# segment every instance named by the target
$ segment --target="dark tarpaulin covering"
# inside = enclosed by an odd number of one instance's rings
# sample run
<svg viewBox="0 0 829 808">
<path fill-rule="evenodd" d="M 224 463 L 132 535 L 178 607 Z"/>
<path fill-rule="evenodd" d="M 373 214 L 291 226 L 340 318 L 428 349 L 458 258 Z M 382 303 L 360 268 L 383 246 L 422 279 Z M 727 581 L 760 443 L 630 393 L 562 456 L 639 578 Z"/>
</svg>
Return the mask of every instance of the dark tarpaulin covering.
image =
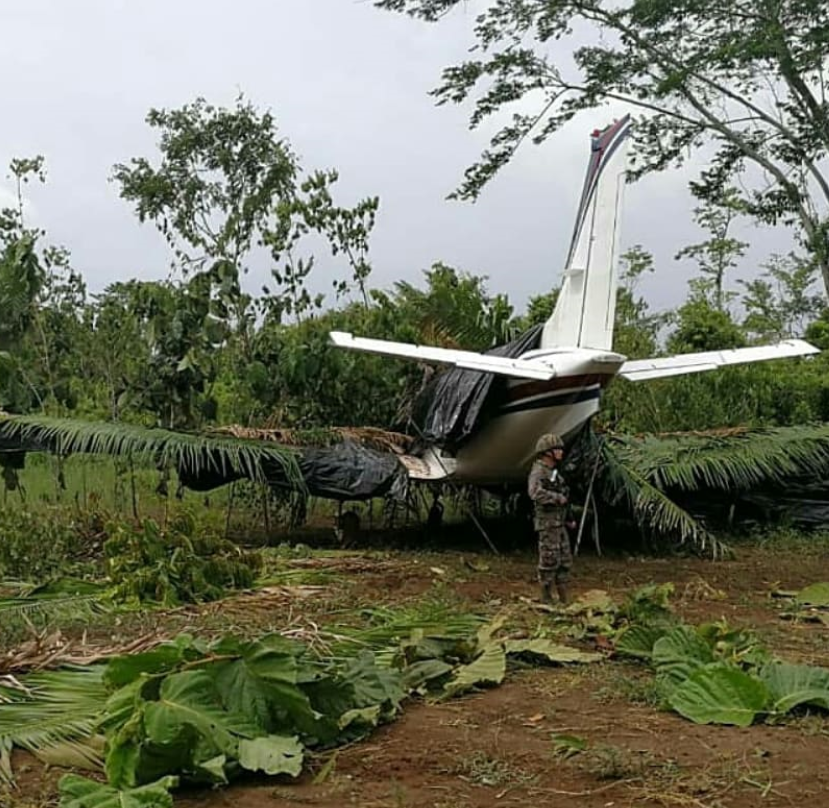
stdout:
<svg viewBox="0 0 829 808">
<path fill-rule="evenodd" d="M 776 486 L 763 485 L 753 489 L 731 493 L 703 488 L 694 491 L 668 490 L 667 495 L 697 518 L 709 520 L 714 524 L 727 524 L 741 525 L 787 523 L 795 527 L 810 529 L 829 526 L 829 480 L 811 479 L 800 477 Z"/>
<path fill-rule="evenodd" d="M 483 424 L 487 417 L 488 404 L 492 401 L 491 393 L 499 389 L 504 382 L 503 378 L 490 373 L 453 368 L 436 376 L 419 395 L 413 409 L 413 419 L 418 431 L 417 437 L 426 445 L 435 444 L 448 447 L 459 445 Z M 543 325 L 537 325 L 510 342 L 486 352 L 490 355 L 514 358 L 538 347 Z"/>
<path fill-rule="evenodd" d="M 396 496 L 404 494 L 408 476 L 405 468 L 394 455 L 372 449 L 352 441 L 344 441 L 327 447 L 298 447 L 294 449 L 300 472 L 310 495 L 340 500 L 358 500 L 389 495 Z M 216 458 L 213 464 L 207 458 L 207 463 L 198 472 L 182 466 L 176 470 L 182 484 L 191 490 L 206 491 L 245 477 L 230 469 L 222 470 Z M 264 460 L 262 469 L 265 479 L 274 488 L 295 489 L 282 466 L 271 460 Z"/>
<path fill-rule="evenodd" d="M 298 464 L 309 493 L 314 496 L 340 500 L 357 500 L 390 495 L 403 497 L 408 479 L 407 471 L 395 455 L 379 451 L 352 441 L 344 441 L 325 448 L 306 448 L 299 450 Z M 291 487 L 282 468 L 274 464 L 268 464 L 264 470 L 269 484 L 280 487 Z"/>
<path fill-rule="evenodd" d="M 46 444 L 42 444 L 29 438 L 22 439 L 16 436 L 6 436 L 0 432 L 0 467 L 9 469 L 20 470 L 24 469 L 26 453 L 30 451 L 51 451 L 51 447 Z"/>
<path fill-rule="evenodd" d="M 738 503 L 754 511 L 756 520 L 782 520 L 799 527 L 810 528 L 824 528 L 829 526 L 829 480 L 800 480 L 787 483 L 774 489 L 770 488 L 759 489 L 743 493 L 739 498 Z"/>
</svg>

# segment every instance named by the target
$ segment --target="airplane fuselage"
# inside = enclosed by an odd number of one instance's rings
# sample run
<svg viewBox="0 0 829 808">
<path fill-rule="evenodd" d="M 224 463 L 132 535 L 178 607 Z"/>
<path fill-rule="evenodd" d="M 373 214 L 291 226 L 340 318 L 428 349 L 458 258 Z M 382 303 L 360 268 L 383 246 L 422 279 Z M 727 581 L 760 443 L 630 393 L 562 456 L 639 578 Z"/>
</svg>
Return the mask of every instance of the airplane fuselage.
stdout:
<svg viewBox="0 0 829 808">
<path fill-rule="evenodd" d="M 574 434 L 598 411 L 601 392 L 613 379 L 625 361 L 624 356 L 610 352 L 578 349 L 541 349 L 526 353 L 520 358 L 539 360 L 555 368 L 557 374 L 551 379 L 543 381 L 515 378 L 506 379 L 500 394 L 496 394 L 494 415 L 453 455 L 432 448 L 410 470 L 414 478 L 437 480 L 449 477 L 458 482 L 485 485 L 498 485 L 520 482 L 526 475 L 533 460 L 537 439 L 545 433 L 556 432 L 566 440 Z"/>
</svg>

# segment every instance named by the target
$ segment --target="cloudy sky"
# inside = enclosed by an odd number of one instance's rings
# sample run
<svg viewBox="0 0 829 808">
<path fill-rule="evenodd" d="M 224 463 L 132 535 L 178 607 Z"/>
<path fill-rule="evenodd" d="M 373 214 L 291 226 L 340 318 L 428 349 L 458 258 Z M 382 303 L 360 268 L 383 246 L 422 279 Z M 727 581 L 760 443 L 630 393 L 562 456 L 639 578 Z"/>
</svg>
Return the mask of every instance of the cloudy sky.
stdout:
<svg viewBox="0 0 829 808">
<path fill-rule="evenodd" d="M 306 167 L 338 167 L 343 201 L 379 194 L 381 208 L 372 244 L 373 284 L 385 287 L 400 277 L 413 281 L 437 259 L 490 278 L 490 290 L 507 292 L 517 305 L 554 284 L 564 259 L 588 151 L 588 131 L 607 123 L 614 110 L 584 116 L 541 147 L 527 146 L 474 205 L 444 199 L 487 141 L 487 133 L 467 131 L 467 109 L 435 107 L 427 92 L 436 84 L 441 67 L 462 59 L 471 43 L 469 29 L 475 3 L 433 27 L 375 9 L 368 0 L 130 0 L 27 0 L 3 4 L 0 14 L 3 116 L 0 128 L 0 162 L 40 153 L 48 159 L 49 187 L 31 189 L 30 213 L 55 242 L 66 244 L 94 292 L 119 278 L 163 276 L 170 261 L 167 246 L 150 225 L 141 227 L 109 178 L 114 163 L 155 154 L 154 133 L 142 122 L 150 107 L 176 107 L 202 95 L 215 105 L 230 105 L 241 91 L 259 108 L 270 108 Z M 700 236 L 692 223 L 684 173 L 674 172 L 646 179 L 628 190 L 623 245 L 641 243 L 656 254 L 659 271 L 641 287 L 657 309 L 681 302 L 689 269 L 671 259 L 677 250 Z M 336 268 L 323 260 L 314 285 L 327 290 Z M 775 246 L 757 235 L 753 261 Z M 256 289 L 267 280 L 264 268 L 248 281 Z M 0 183 L 0 201 L 8 196 L 11 185 Z"/>
</svg>

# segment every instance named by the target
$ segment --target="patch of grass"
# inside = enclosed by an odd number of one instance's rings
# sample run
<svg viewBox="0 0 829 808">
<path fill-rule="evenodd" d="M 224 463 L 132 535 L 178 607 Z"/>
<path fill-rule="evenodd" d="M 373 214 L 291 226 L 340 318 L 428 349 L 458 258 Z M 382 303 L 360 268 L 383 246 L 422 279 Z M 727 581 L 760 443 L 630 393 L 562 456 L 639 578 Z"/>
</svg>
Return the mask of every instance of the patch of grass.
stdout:
<svg viewBox="0 0 829 808">
<path fill-rule="evenodd" d="M 478 786 L 490 787 L 519 786 L 525 786 L 534 782 L 538 776 L 526 771 L 507 759 L 479 750 L 460 760 L 455 768 L 455 773 L 464 780 Z"/>
<path fill-rule="evenodd" d="M 606 673 L 606 683 L 593 694 L 593 698 L 600 703 L 607 704 L 620 701 L 656 708 L 662 705 L 663 699 L 654 676 L 648 672 L 629 670 L 625 671 L 611 670 Z"/>
<path fill-rule="evenodd" d="M 790 717 L 785 720 L 786 725 L 798 730 L 801 734 L 807 737 L 829 736 L 829 717 L 824 713 L 815 713 L 807 712 L 807 713 Z"/>
<path fill-rule="evenodd" d="M 0 805 L 4 808 L 56 808 L 59 800 L 56 790 L 51 782 L 45 780 L 26 790 L 26 794 L 22 794 L 13 786 L 0 784 Z"/>
<path fill-rule="evenodd" d="M 782 525 L 762 528 L 730 537 L 728 542 L 735 546 L 743 545 L 771 552 L 791 552 L 795 551 L 806 554 L 822 554 L 829 551 L 829 531 L 825 530 L 805 531 L 789 526 Z"/>
<path fill-rule="evenodd" d="M 590 747 L 578 756 L 578 764 L 581 769 L 600 780 L 628 780 L 644 776 L 653 763 L 653 756 L 646 752 L 635 752 L 622 747 L 605 744 L 599 744 Z"/>
<path fill-rule="evenodd" d="M 676 761 L 667 760 L 652 764 L 639 784 L 631 787 L 634 803 L 651 802 L 663 805 L 692 806 L 723 806 L 722 798 L 727 794 L 732 795 L 738 792 L 753 795 L 752 799 L 765 798 L 771 793 L 782 796 L 775 788 L 770 766 L 763 760 L 764 752 L 757 749 L 752 757 L 727 756 L 700 767 L 688 767 L 679 765 Z"/>
</svg>

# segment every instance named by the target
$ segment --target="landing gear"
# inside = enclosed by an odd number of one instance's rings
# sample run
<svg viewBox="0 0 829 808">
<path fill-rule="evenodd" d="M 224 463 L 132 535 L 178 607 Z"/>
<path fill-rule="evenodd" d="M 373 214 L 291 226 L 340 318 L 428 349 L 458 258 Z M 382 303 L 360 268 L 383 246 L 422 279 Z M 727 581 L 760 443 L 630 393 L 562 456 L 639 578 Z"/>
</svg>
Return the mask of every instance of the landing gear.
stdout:
<svg viewBox="0 0 829 808">
<path fill-rule="evenodd" d="M 434 495 L 433 501 L 428 514 L 426 526 L 429 533 L 438 532 L 442 527 L 443 523 L 444 507 L 440 500 L 439 493 Z"/>
<path fill-rule="evenodd" d="M 336 521 L 335 534 L 340 545 L 343 549 L 349 549 L 355 545 L 359 536 L 360 528 L 360 520 L 359 516 L 355 511 L 351 510 L 342 513 L 341 506 Z"/>
</svg>

